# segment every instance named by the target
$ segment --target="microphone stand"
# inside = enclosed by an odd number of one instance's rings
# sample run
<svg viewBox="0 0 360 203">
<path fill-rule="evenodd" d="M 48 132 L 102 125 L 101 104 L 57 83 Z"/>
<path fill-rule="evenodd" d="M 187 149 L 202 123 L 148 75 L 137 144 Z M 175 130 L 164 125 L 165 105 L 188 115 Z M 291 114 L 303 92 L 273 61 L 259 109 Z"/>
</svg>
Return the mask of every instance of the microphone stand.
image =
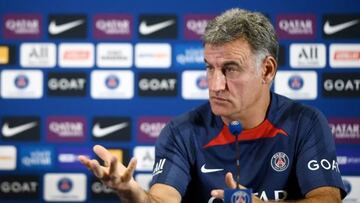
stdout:
<svg viewBox="0 0 360 203">
<path fill-rule="evenodd" d="M 236 188 L 239 189 L 240 189 L 239 184 L 240 186 L 240 155 L 239 142 L 238 137 L 239 139 L 239 133 L 237 133 L 236 138 L 235 144 L 236 156 L 236 166 L 237 170 L 236 179 Z"/>
<path fill-rule="evenodd" d="M 237 185 L 235 189 L 229 189 L 225 188 L 224 191 L 224 202 L 227 203 L 232 203 L 241 201 L 242 202 L 248 203 L 252 203 L 252 189 L 240 189 L 240 150 L 239 137 L 241 133 L 242 129 L 242 127 L 239 121 L 232 121 L 229 125 L 229 129 L 231 133 L 235 138 L 236 139 L 234 145 L 235 143 L 236 163 L 236 175 L 235 180 Z"/>
</svg>

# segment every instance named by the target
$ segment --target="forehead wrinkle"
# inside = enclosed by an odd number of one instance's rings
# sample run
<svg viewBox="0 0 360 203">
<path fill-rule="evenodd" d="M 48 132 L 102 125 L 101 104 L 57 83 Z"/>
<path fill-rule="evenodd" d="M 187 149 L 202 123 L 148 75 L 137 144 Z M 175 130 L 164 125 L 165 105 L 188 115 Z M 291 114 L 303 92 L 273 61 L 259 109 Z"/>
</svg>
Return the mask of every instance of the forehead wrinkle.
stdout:
<svg viewBox="0 0 360 203">
<path fill-rule="evenodd" d="M 229 63 L 244 64 L 248 58 L 249 56 L 248 57 L 249 54 L 242 50 L 236 49 L 236 47 L 214 47 L 207 51 L 208 54 L 206 54 L 204 59 L 205 63 L 212 65 L 218 66 L 222 66 Z"/>
</svg>

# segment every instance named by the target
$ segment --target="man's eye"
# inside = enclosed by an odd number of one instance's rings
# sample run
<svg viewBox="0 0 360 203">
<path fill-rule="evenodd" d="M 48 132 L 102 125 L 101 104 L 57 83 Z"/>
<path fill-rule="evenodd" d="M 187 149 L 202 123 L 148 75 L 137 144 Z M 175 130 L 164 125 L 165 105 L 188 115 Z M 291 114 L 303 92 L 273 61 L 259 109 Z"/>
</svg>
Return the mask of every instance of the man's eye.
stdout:
<svg viewBox="0 0 360 203">
<path fill-rule="evenodd" d="M 237 72 L 238 70 L 235 68 L 227 68 L 226 67 L 225 72 L 229 73 L 233 72 Z"/>
</svg>

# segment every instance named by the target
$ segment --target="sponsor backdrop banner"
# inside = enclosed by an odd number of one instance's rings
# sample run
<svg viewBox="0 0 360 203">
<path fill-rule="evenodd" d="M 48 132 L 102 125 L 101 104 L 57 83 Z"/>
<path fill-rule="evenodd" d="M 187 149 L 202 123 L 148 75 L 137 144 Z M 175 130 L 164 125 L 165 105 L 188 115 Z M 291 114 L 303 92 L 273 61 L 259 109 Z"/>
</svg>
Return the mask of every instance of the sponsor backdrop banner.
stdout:
<svg viewBox="0 0 360 203">
<path fill-rule="evenodd" d="M 81 154 L 97 159 L 92 150 L 93 145 L 100 144 L 110 149 L 113 154 L 126 164 L 133 155 L 139 160 L 134 177 L 147 190 L 153 173 L 161 172 L 164 160 L 154 165 L 154 145 L 162 128 L 175 116 L 183 113 L 207 101 L 208 97 L 208 87 L 204 65 L 201 37 L 209 20 L 229 8 L 238 7 L 255 10 L 264 13 L 273 23 L 280 41 L 279 66 L 272 90 L 293 99 L 320 109 L 328 119 L 337 146 L 339 167 L 343 174 L 349 196 L 344 202 L 360 202 L 360 165 L 360 1 L 352 1 L 345 4 L 340 0 L 323 1 L 319 0 L 312 1 L 310 8 L 308 2 L 297 0 L 255 0 L 251 1 L 229 0 L 166 1 L 162 0 L 125 0 L 79 1 L 63 0 L 41 1 L 14 0 L 0 2 L 0 201 L 27 202 L 118 202 L 116 195 L 112 190 L 106 187 L 78 162 L 77 156 Z"/>
</svg>

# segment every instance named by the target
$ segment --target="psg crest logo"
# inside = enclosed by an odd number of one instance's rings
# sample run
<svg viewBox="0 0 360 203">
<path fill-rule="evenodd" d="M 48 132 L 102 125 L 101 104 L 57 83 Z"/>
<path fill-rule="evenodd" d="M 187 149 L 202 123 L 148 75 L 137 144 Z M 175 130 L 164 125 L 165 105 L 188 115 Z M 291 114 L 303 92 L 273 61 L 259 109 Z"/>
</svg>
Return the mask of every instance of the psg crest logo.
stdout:
<svg viewBox="0 0 360 203">
<path fill-rule="evenodd" d="M 27 76 L 25 75 L 18 75 L 15 79 L 15 86 L 20 89 L 22 89 L 26 88 L 29 84 L 29 80 Z"/>
<path fill-rule="evenodd" d="M 289 159 L 287 155 L 284 153 L 282 152 L 278 152 L 274 154 L 271 159 L 271 165 L 274 170 L 278 172 L 281 172 L 287 169 L 289 165 Z"/>
<path fill-rule="evenodd" d="M 231 197 L 231 203 L 250 203 L 251 201 L 251 196 L 247 193 L 243 191 L 238 191 L 234 193 Z"/>
<path fill-rule="evenodd" d="M 105 81 L 106 86 L 110 89 L 114 89 L 118 87 L 120 83 L 120 81 L 117 76 L 113 75 L 111 75 L 107 77 Z"/>
<path fill-rule="evenodd" d="M 71 190 L 73 187 L 73 182 L 68 178 L 63 178 L 59 180 L 57 185 L 59 190 L 60 191 L 64 193 L 66 193 L 70 191 L 71 191 Z"/>
<path fill-rule="evenodd" d="M 304 85 L 304 81 L 302 77 L 297 75 L 293 75 L 295 76 L 290 77 L 288 83 L 289 87 L 294 90 L 298 90 L 302 88 Z"/>
</svg>

